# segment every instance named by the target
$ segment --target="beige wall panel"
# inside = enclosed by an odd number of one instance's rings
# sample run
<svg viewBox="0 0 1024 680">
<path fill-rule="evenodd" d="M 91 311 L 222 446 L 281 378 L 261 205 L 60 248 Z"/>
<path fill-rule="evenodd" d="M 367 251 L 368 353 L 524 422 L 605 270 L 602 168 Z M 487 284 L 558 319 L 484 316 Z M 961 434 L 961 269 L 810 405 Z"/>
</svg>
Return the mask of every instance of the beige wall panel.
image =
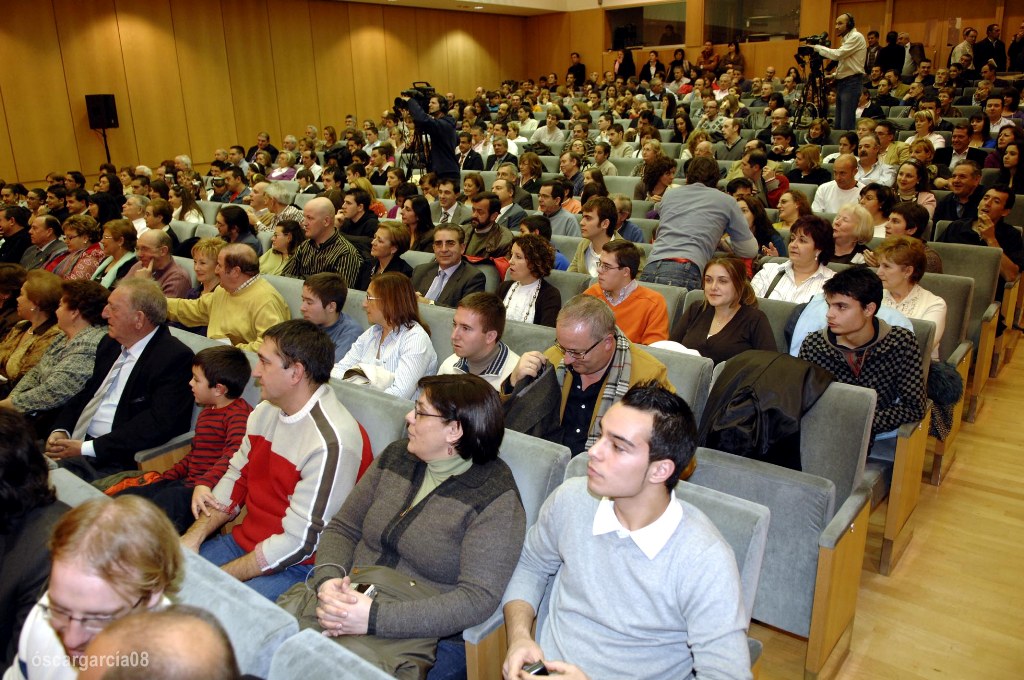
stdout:
<svg viewBox="0 0 1024 680">
<path fill-rule="evenodd" d="M 91 5 L 71 0 L 53 0 L 64 72 L 82 171 L 90 178 L 97 177 L 99 164 L 107 161 L 100 133 L 90 130 L 85 99 L 85 94 L 114 94 L 120 128 L 108 130 L 107 134 L 112 162 L 118 165 L 138 164 L 139 157 L 119 37 L 117 20 L 113 0 L 101 0 Z"/>
<path fill-rule="evenodd" d="M 80 167 L 80 163 L 62 64 L 52 4 L 21 0 L 6 0 L 4 4 L 3 38 L 0 42 L 0 62 L 6 66 L 0 70 L 0 91 L 3 97 L 9 135 L 18 180 L 26 183 L 42 181 L 48 172 Z M 11 182 L 12 174 L 4 177 Z"/>
<path fill-rule="evenodd" d="M 452 90 L 452 79 L 445 33 L 449 30 L 451 22 L 451 14 L 444 11 L 416 9 L 417 33 L 417 53 L 422 72 L 428 82 L 440 92 L 445 93 Z"/>
<path fill-rule="evenodd" d="M 869 31 L 874 30 L 880 32 L 880 44 L 885 45 L 884 35 L 886 0 L 874 0 L 870 2 L 851 0 L 836 3 L 835 16 L 845 13 L 851 13 L 855 18 L 856 26 L 859 31 L 866 36 Z"/>
<path fill-rule="evenodd" d="M 412 8 L 386 7 L 383 14 L 385 42 L 382 55 L 386 70 L 387 99 L 383 108 L 375 113 L 379 117 L 384 108 L 389 108 L 395 96 L 402 90 L 409 88 L 413 81 L 426 80 L 427 73 L 423 69 L 417 54 L 418 34 L 420 30 L 416 22 L 417 10 Z M 378 57 L 374 62 L 381 63 Z"/>
<path fill-rule="evenodd" d="M 385 41 L 383 23 L 383 8 L 376 5 L 348 3 L 350 26 L 350 42 L 354 69 L 353 85 L 355 96 L 354 112 L 360 121 L 369 118 L 376 120 L 386 105 L 393 97 L 389 98 L 385 78 L 381 77 L 384 65 L 383 56 Z"/>
<path fill-rule="evenodd" d="M 228 61 L 222 10 L 219 2 L 175 2 L 170 6 L 174 24 L 182 97 L 188 130 L 187 151 L 195 163 L 203 163 L 212 159 L 214 150 L 235 144 L 239 139 L 235 122 L 235 105 L 230 86 Z"/>
<path fill-rule="evenodd" d="M 601 72 L 602 58 L 605 47 L 611 44 L 604 11 L 599 9 L 576 12 L 570 14 L 570 33 L 572 38 L 570 43 L 563 44 L 562 52 L 556 56 L 556 66 L 554 70 L 559 76 L 559 82 L 563 84 L 565 74 L 570 62 L 569 52 L 575 51 L 580 53 L 582 62 L 587 66 L 587 78 L 594 70 Z"/>
<path fill-rule="evenodd" d="M 521 80 L 527 78 L 526 63 L 526 44 L 524 37 L 526 19 L 519 17 L 498 17 L 498 23 L 500 50 L 500 80 L 511 79 Z"/>
<path fill-rule="evenodd" d="M 486 15 L 481 15 L 464 12 L 450 15 L 449 30 L 446 36 L 450 67 L 449 74 L 452 80 L 452 87 L 458 96 L 469 98 L 477 86 L 493 87 L 498 79 L 497 59 L 499 50 L 494 35 L 493 19 Z"/>
<path fill-rule="evenodd" d="M 553 71 L 563 73 L 571 48 L 566 49 L 566 45 L 571 45 L 571 21 L 568 14 L 558 14 L 529 17 L 526 21 L 524 44 L 537 46 L 537 48 L 529 50 L 527 56 L 527 77 L 536 79 L 542 74 L 547 74 Z"/>
<path fill-rule="evenodd" d="M 25 181 L 19 178 L 11 145 L 11 139 L 5 112 L 6 106 L 2 92 L 0 92 L 0 176 L 9 182 L 18 181 Z"/>
<path fill-rule="evenodd" d="M 827 31 L 834 37 L 833 23 L 831 19 L 831 3 L 812 0 L 803 0 L 801 4 L 800 23 L 800 36 L 806 36 Z"/>
<path fill-rule="evenodd" d="M 318 90 L 315 71 L 308 66 L 313 63 L 313 50 L 309 3 L 305 0 L 274 0 L 267 3 L 271 37 L 270 52 L 272 53 L 282 135 L 271 138 L 275 146 L 280 149 L 282 136 L 289 134 L 301 135 L 307 125 L 318 119 Z"/>
<path fill-rule="evenodd" d="M 265 0 L 252 0 L 243 6 L 232 3 L 224 3 L 223 7 L 226 50 L 228 63 L 228 73 L 215 75 L 234 99 L 234 114 L 237 137 L 233 142 L 248 147 L 255 144 L 256 136 L 260 131 L 268 131 L 272 139 L 279 141 L 283 135 L 279 112 L 279 99 L 275 85 L 273 56 L 269 48 L 271 43 L 271 32 Z"/>
<path fill-rule="evenodd" d="M 169 0 L 115 0 L 118 28 L 124 61 L 129 98 L 140 162 L 152 166 L 179 153 L 188 138 L 170 9 Z"/>
<path fill-rule="evenodd" d="M 909 32 L 913 42 L 924 42 L 926 54 L 930 56 L 935 55 L 942 66 L 944 67 L 952 48 L 946 46 L 946 29 L 949 17 L 962 17 L 963 26 L 975 26 L 984 36 L 984 26 L 991 23 L 996 11 L 996 0 L 979 0 L 975 2 L 965 3 L 959 0 L 900 0 L 894 4 L 892 30 Z"/>
<path fill-rule="evenodd" d="M 315 123 L 321 131 L 326 125 L 333 125 L 340 132 L 344 125 L 345 114 L 355 111 L 355 100 L 352 51 L 349 36 L 350 21 L 347 4 L 313 1 L 309 5 L 311 32 L 314 49 L 313 63 L 315 68 L 319 104 L 318 119 Z"/>
</svg>

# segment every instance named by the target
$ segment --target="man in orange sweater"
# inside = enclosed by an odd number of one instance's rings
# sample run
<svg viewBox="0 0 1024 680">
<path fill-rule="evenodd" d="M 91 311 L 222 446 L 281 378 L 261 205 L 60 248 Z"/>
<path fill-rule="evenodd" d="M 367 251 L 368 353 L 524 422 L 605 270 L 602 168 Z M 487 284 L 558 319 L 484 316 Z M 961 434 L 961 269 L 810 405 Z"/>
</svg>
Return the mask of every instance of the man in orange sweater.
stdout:
<svg viewBox="0 0 1024 680">
<path fill-rule="evenodd" d="M 610 306 L 615 316 L 616 324 L 633 343 L 648 345 L 656 341 L 668 339 L 668 326 L 667 307 L 664 297 L 659 293 L 643 287 L 635 280 L 640 267 L 641 251 L 634 243 L 624 240 L 613 240 L 603 245 L 598 266 L 598 282 L 587 289 L 585 293 L 603 300 Z"/>
</svg>

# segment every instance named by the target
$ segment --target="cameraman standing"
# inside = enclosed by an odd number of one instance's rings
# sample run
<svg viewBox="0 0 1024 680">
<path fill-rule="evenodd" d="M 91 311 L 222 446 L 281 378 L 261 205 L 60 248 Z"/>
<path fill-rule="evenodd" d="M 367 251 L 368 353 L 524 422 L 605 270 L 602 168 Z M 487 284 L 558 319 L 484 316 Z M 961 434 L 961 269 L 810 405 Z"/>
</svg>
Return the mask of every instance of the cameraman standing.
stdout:
<svg viewBox="0 0 1024 680">
<path fill-rule="evenodd" d="M 836 129 L 851 130 L 855 127 L 856 110 L 865 72 L 864 65 L 867 49 L 866 39 L 854 26 L 853 16 L 844 13 L 837 17 L 835 24 L 836 33 L 841 40 L 839 47 L 835 49 L 816 44 L 812 48 L 819 54 L 838 63 L 835 73 L 835 79 L 837 108 L 834 120 Z"/>
<path fill-rule="evenodd" d="M 461 181 L 460 168 L 455 155 L 457 140 L 455 122 L 451 116 L 447 115 L 442 107 L 443 98 L 435 93 L 428 98 L 429 114 L 424 112 L 419 102 L 404 94 L 400 97 L 406 104 L 416 124 L 416 134 L 423 138 L 423 135 L 429 135 L 429 150 L 427 154 L 427 169 L 436 173 L 440 179 L 453 179 L 458 187 Z"/>
</svg>

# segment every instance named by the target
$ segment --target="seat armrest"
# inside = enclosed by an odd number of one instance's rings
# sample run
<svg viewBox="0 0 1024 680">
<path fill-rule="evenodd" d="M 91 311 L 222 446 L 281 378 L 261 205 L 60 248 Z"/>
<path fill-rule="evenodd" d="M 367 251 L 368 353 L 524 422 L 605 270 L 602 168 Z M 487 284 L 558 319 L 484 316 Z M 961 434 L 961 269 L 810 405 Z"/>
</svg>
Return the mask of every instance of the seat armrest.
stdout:
<svg viewBox="0 0 1024 680">
<path fill-rule="evenodd" d="M 973 350 L 973 343 L 966 339 L 957 346 L 946 360 L 945 363 L 953 367 L 957 367 Z"/>
<path fill-rule="evenodd" d="M 819 548 L 830 550 L 836 549 L 842 539 L 849 534 L 850 530 L 855 528 L 854 524 L 863 507 L 870 503 L 871 491 L 862 485 L 851 494 L 837 511 L 822 533 L 819 539 Z"/>
<path fill-rule="evenodd" d="M 140 464 L 147 461 L 175 450 L 190 444 L 195 434 L 194 430 L 177 436 L 158 446 L 139 451 L 135 455 L 136 462 Z"/>
<path fill-rule="evenodd" d="M 475 626 L 466 629 L 463 633 L 464 641 L 471 644 L 478 644 L 504 624 L 503 609 L 499 607 L 494 613 L 483 622 Z"/>
<path fill-rule="evenodd" d="M 996 302 L 992 302 L 986 309 L 981 321 L 986 322 L 991 320 L 997 316 L 1000 310 L 1000 305 Z"/>
</svg>

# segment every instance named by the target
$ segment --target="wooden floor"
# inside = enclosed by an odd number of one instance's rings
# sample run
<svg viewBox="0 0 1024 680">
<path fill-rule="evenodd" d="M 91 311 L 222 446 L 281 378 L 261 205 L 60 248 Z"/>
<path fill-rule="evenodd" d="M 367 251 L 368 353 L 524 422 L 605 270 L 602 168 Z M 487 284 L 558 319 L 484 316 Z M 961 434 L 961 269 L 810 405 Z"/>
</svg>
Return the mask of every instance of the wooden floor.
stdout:
<svg viewBox="0 0 1024 680">
<path fill-rule="evenodd" d="M 999 680 L 1024 678 L 1024 427 L 1024 347 L 1023 343 L 998 379 L 990 380 L 976 424 L 965 423 L 958 446 L 956 461 L 940 488 L 923 483 L 920 503 L 914 514 L 915 536 L 891 577 L 878 575 L 877 564 L 884 504 L 874 513 L 859 596 L 850 653 L 837 676 L 840 680 L 942 678 Z M 801 679 L 805 641 L 755 624 L 750 633 L 765 644 L 760 680 Z"/>
</svg>

